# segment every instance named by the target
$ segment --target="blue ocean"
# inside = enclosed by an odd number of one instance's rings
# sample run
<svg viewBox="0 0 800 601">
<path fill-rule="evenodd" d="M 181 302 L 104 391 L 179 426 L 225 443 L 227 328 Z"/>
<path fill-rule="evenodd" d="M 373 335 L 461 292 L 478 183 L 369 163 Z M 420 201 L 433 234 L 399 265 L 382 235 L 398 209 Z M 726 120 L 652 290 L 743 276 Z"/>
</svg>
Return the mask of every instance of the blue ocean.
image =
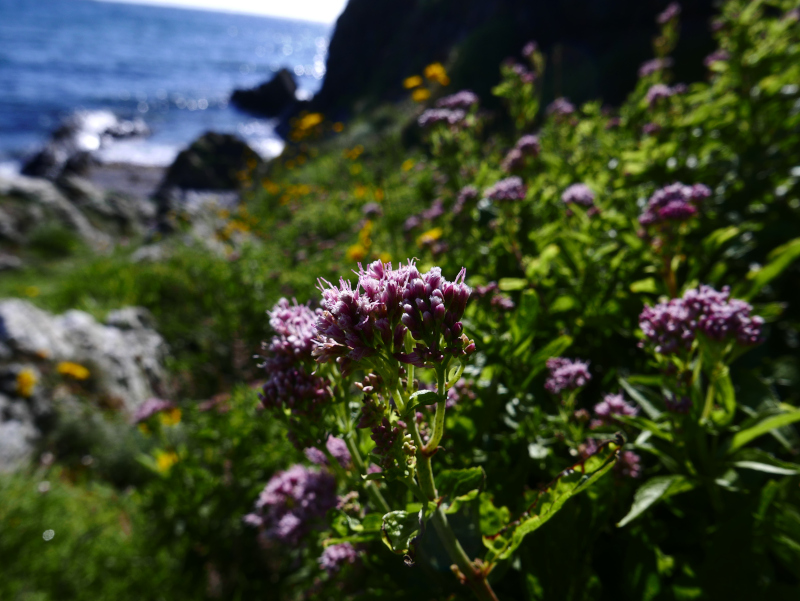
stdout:
<svg viewBox="0 0 800 601">
<path fill-rule="evenodd" d="M 65 118 L 78 111 L 102 120 L 112 115 L 122 119 L 142 118 L 153 132 L 149 137 L 119 141 L 99 150 L 100 160 L 155 165 L 168 165 L 180 149 L 206 130 L 236 133 L 264 155 L 276 154 L 282 148 L 270 121 L 243 114 L 228 104 L 233 88 L 258 86 L 284 65 L 294 72 L 299 86 L 298 96 L 311 96 L 319 87 L 325 72 L 325 62 L 331 26 L 248 15 L 82 0 L 0 0 L 0 164 L 17 164 L 44 144 L 52 130 Z"/>
</svg>

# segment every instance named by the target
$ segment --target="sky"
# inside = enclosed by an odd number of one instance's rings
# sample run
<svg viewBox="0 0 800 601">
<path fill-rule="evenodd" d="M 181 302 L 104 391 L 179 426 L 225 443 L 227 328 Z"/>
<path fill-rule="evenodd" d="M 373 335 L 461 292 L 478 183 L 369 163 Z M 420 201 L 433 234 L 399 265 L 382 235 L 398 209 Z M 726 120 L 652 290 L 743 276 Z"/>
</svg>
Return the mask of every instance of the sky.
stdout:
<svg viewBox="0 0 800 601">
<path fill-rule="evenodd" d="M 348 0 L 103 0 L 101 1 L 124 2 L 138 4 L 151 4 L 169 6 L 254 14 L 332 24 L 343 10 Z"/>
</svg>

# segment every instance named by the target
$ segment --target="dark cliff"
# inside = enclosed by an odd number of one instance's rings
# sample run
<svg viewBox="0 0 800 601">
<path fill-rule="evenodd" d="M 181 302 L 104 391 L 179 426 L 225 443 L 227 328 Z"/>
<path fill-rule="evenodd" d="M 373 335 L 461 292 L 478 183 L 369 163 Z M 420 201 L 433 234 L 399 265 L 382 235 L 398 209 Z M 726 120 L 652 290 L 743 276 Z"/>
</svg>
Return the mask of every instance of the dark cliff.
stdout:
<svg viewBox="0 0 800 601">
<path fill-rule="evenodd" d="M 358 104 L 401 98 L 404 93 L 400 83 L 403 78 L 418 73 L 430 62 L 452 60 L 452 89 L 472 88 L 486 99 L 499 77 L 498 64 L 507 56 L 517 56 L 526 41 L 536 40 L 549 58 L 544 90 L 549 96 L 564 95 L 579 101 L 598 97 L 609 103 L 619 103 L 635 84 L 639 65 L 652 56 L 651 40 L 657 34 L 656 17 L 668 4 L 666 0 L 373 0 L 351 0 L 338 21 L 330 44 L 326 78 L 322 88 L 313 101 L 315 109 L 324 111 L 351 110 Z M 694 0 L 684 3 L 681 19 L 681 40 L 674 54 L 677 80 L 689 82 L 704 77 L 701 58 L 713 48 L 708 24 L 713 12 L 713 0 Z"/>
</svg>

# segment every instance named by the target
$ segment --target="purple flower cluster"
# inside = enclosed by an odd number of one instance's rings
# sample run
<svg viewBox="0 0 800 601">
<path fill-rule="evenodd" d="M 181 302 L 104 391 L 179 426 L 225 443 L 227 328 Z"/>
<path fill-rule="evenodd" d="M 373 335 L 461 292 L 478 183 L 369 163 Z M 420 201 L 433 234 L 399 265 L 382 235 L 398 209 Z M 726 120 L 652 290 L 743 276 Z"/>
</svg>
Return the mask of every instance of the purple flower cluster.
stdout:
<svg viewBox="0 0 800 601">
<path fill-rule="evenodd" d="M 156 398 L 149 398 L 137 408 L 132 419 L 134 424 L 140 423 L 161 412 L 174 408 L 175 404 L 169 401 Z"/>
<path fill-rule="evenodd" d="M 684 94 L 687 90 L 687 85 L 680 83 L 672 87 L 670 87 L 664 84 L 658 83 L 651 86 L 646 94 L 646 101 L 651 108 L 655 106 L 660 100 L 668 98 L 674 95 Z"/>
<path fill-rule="evenodd" d="M 420 214 L 420 218 L 428 220 L 433 220 L 439 217 L 444 214 L 444 207 L 442 199 L 435 199 L 431 204 L 430 208 L 423 210 Z"/>
<path fill-rule="evenodd" d="M 650 75 L 659 71 L 664 70 L 673 66 L 673 59 L 668 57 L 664 58 L 655 58 L 645 62 L 640 67 L 638 73 L 639 77 L 642 78 Z"/>
<path fill-rule="evenodd" d="M 642 126 L 642 133 L 648 136 L 656 134 L 660 132 L 662 128 L 659 124 L 650 122 Z"/>
<path fill-rule="evenodd" d="M 523 83 L 528 84 L 534 83 L 537 77 L 535 72 L 528 69 L 522 64 L 512 62 L 510 68 L 512 73 L 518 77 Z"/>
<path fill-rule="evenodd" d="M 538 156 L 541 148 L 538 136 L 532 134 L 528 134 L 521 137 L 514 146 L 508 153 L 503 161 L 502 166 L 505 171 L 510 172 L 521 168 L 524 164 L 525 158 Z"/>
<path fill-rule="evenodd" d="M 362 212 L 365 217 L 369 219 L 373 219 L 382 216 L 383 212 L 382 207 L 376 202 L 369 202 L 362 206 Z"/>
<path fill-rule="evenodd" d="M 339 462 L 341 466 L 346 468 L 351 462 L 351 455 L 344 440 L 330 435 L 327 440 L 326 447 L 330 454 Z M 328 466 L 329 462 L 327 457 L 324 452 L 314 447 L 309 447 L 304 449 L 304 453 L 308 460 L 315 464 L 323 466 Z"/>
<path fill-rule="evenodd" d="M 556 99 L 547 107 L 546 112 L 547 115 L 551 115 L 564 116 L 572 114 L 575 112 L 575 108 L 573 104 L 569 102 L 566 98 L 561 97 Z"/>
<path fill-rule="evenodd" d="M 561 199 L 565 204 L 577 204 L 582 206 L 589 207 L 593 205 L 595 198 L 593 191 L 586 185 L 582 183 L 577 183 L 568 187 L 562 194 Z"/>
<path fill-rule="evenodd" d="M 679 16 L 681 12 L 681 8 L 680 4 L 676 2 L 671 2 L 663 12 L 658 15 L 657 20 L 659 24 L 663 25 L 675 19 Z"/>
<path fill-rule="evenodd" d="M 700 288 L 688 290 L 683 297 L 659 304 L 654 307 L 646 306 L 640 315 L 639 324 L 649 344 L 655 352 L 667 355 L 690 349 L 698 331 L 710 339 L 719 342 L 733 338 L 741 346 L 751 346 L 762 342 L 763 317 L 751 316 L 752 307 L 747 303 L 738 299 L 730 299 L 729 288 L 725 287 L 719 292 L 709 286 L 701 285 Z"/>
<path fill-rule="evenodd" d="M 678 182 L 657 190 L 649 200 L 645 209 L 638 221 L 645 226 L 667 222 L 685 221 L 697 214 L 699 202 L 710 196 L 711 192 L 709 188 L 702 184 L 696 184 L 691 187 Z"/>
<path fill-rule="evenodd" d="M 485 195 L 490 199 L 496 201 L 515 201 L 524 199 L 527 189 L 520 177 L 512 176 L 499 181 L 485 191 Z"/>
<path fill-rule="evenodd" d="M 436 107 L 444 109 L 461 109 L 466 111 L 478 104 L 479 100 L 476 94 L 469 90 L 463 90 L 440 99 L 436 103 Z"/>
<path fill-rule="evenodd" d="M 545 389 L 549 392 L 556 395 L 560 394 L 563 390 L 574 390 L 584 386 L 592 379 L 588 369 L 588 362 L 584 362 L 579 360 L 572 360 L 558 357 L 549 359 L 546 365 L 550 372 L 549 378 L 546 380 Z"/>
<path fill-rule="evenodd" d="M 425 274 L 420 274 L 412 260 L 393 271 L 390 263 L 377 261 L 363 268 L 359 264 L 358 283 L 354 290 L 349 281 L 342 279 L 338 288 L 320 279 L 323 298 L 322 304 L 323 310 L 316 323 L 317 335 L 316 346 L 313 353 L 319 362 L 336 360 L 346 369 L 350 363 L 364 360 L 377 354 L 378 348 L 383 347 L 399 360 L 417 365 L 442 361 L 445 353 L 458 356 L 474 352 L 474 344 L 463 335 L 461 321 L 471 289 L 464 284 L 465 272 L 463 268 L 452 284 L 442 277 L 440 268 L 435 267 Z M 407 329 L 419 343 L 412 354 L 403 354 L 403 343 Z M 444 338 L 446 348 L 440 349 L 440 336 Z"/>
<path fill-rule="evenodd" d="M 291 545 L 297 545 L 304 535 L 314 526 L 314 522 L 324 517 L 327 511 L 337 505 L 336 482 L 332 475 L 324 471 L 316 471 L 297 464 L 287 470 L 276 473 L 270 480 L 256 502 L 254 512 L 245 516 L 244 521 L 249 525 L 264 528 L 266 536 Z"/>
<path fill-rule="evenodd" d="M 724 62 L 729 61 L 731 57 L 729 52 L 723 49 L 719 49 L 708 55 L 704 60 L 704 66 L 709 67 L 718 62 Z"/>
<path fill-rule="evenodd" d="M 530 58 L 538 49 L 538 44 L 534 41 L 530 41 L 526 43 L 522 50 L 522 55 L 527 58 Z"/>
<path fill-rule="evenodd" d="M 479 190 L 474 186 L 468 185 L 461 189 L 458 195 L 455 203 L 452 209 L 452 213 L 456 215 L 460 214 L 464 209 L 468 203 L 475 201 L 479 195 Z"/>
<path fill-rule="evenodd" d="M 428 272 L 411 279 L 404 293 L 402 322 L 417 342 L 413 351 L 409 354 L 395 353 L 395 358 L 418 367 L 427 367 L 443 361 L 446 354 L 461 356 L 471 354 L 475 349 L 475 344 L 464 335 L 461 320 L 472 290 L 465 284 L 466 270 L 462 268 L 452 283 L 442 277 L 440 268 L 434 267 Z M 440 338 L 444 340 L 445 348 L 440 348 Z"/>
<path fill-rule="evenodd" d="M 466 113 L 460 109 L 435 108 L 425 110 L 418 119 L 418 125 L 423 128 L 428 128 L 436 124 L 443 123 L 452 126 L 460 124 L 466 116 Z"/>
<path fill-rule="evenodd" d="M 346 564 L 354 564 L 358 558 L 358 554 L 355 548 L 348 542 L 337 544 L 326 547 L 318 560 L 319 566 L 330 574 L 336 573 Z"/>
<path fill-rule="evenodd" d="M 598 418 L 592 421 L 591 426 L 593 428 L 614 423 L 616 415 L 631 416 L 636 416 L 638 413 L 638 408 L 626 402 L 622 394 L 607 394 L 601 402 L 594 406 L 594 414 Z"/>
<path fill-rule="evenodd" d="M 310 363 L 315 346 L 313 341 L 316 333 L 315 324 L 319 312 L 312 311 L 308 306 L 290 302 L 282 297 L 268 314 L 270 324 L 275 333 L 269 343 L 264 345 L 265 354 L 263 366 L 269 375 L 260 396 L 263 405 L 268 408 L 286 407 L 296 414 L 312 414 L 319 406 L 330 398 L 330 393 L 324 379 L 309 372 L 304 363 Z"/>
</svg>

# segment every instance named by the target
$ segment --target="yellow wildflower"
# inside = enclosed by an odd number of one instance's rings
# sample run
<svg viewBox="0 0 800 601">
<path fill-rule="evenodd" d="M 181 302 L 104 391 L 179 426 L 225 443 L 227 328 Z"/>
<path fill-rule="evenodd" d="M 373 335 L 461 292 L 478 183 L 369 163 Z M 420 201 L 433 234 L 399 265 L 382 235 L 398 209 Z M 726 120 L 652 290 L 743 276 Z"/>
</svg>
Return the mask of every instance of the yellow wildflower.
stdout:
<svg viewBox="0 0 800 601">
<path fill-rule="evenodd" d="M 392 259 L 391 254 L 387 252 L 381 252 L 379 255 L 379 259 L 384 263 L 389 263 Z"/>
<path fill-rule="evenodd" d="M 414 160 L 409 158 L 402 163 L 401 168 L 404 171 L 408 171 L 412 169 L 415 165 L 415 161 Z"/>
<path fill-rule="evenodd" d="M 277 195 L 280 191 L 280 186 L 276 184 L 270 180 L 265 178 L 262 182 L 262 187 L 269 193 L 273 195 Z"/>
<path fill-rule="evenodd" d="M 167 452 L 158 449 L 155 451 L 157 470 L 162 473 L 166 473 L 179 459 L 176 453 L 171 451 Z"/>
<path fill-rule="evenodd" d="M 332 127 L 333 131 L 337 133 L 341 133 L 344 129 L 344 124 L 341 122 L 335 122 Z"/>
<path fill-rule="evenodd" d="M 71 362 L 60 362 L 56 369 L 59 374 L 72 377 L 77 380 L 85 380 L 89 378 L 90 372 L 87 368 L 79 364 Z"/>
<path fill-rule="evenodd" d="M 367 249 L 372 245 L 371 236 L 370 238 L 373 227 L 373 222 L 368 219 L 362 228 L 359 233 L 359 241 L 361 245 Z"/>
<path fill-rule="evenodd" d="M 429 98 L 431 94 L 430 90 L 426 88 L 417 88 L 412 94 L 412 99 L 416 102 L 423 102 Z"/>
<path fill-rule="evenodd" d="M 163 411 L 158 414 L 160 423 L 165 426 L 174 426 L 180 423 L 182 414 L 180 409 L 176 407 Z"/>
<path fill-rule="evenodd" d="M 29 398 L 32 394 L 37 381 L 37 377 L 34 371 L 29 368 L 24 368 L 18 374 L 16 380 L 16 391 L 18 395 L 24 398 Z"/>
<path fill-rule="evenodd" d="M 423 81 L 422 77 L 418 75 L 414 75 L 407 78 L 403 81 L 403 86 L 407 89 L 412 89 L 421 85 Z"/>
<path fill-rule="evenodd" d="M 444 67 L 441 63 L 437 62 L 429 65 L 425 68 L 424 73 L 425 77 L 430 80 L 438 83 L 443 86 L 449 86 L 450 80 Z"/>
<path fill-rule="evenodd" d="M 418 237 L 417 242 L 419 246 L 423 246 L 437 240 L 442 236 L 443 232 L 442 228 L 438 227 L 432 229 L 425 232 Z"/>
<path fill-rule="evenodd" d="M 306 115 L 299 119 L 297 126 L 298 129 L 303 130 L 307 130 L 312 128 L 318 125 L 323 122 L 324 116 L 320 113 L 311 113 Z"/>
<path fill-rule="evenodd" d="M 366 194 L 367 190 L 367 187 L 363 185 L 357 185 L 354 191 L 354 196 L 359 199 L 363 198 Z"/>
<path fill-rule="evenodd" d="M 24 289 L 24 291 L 25 295 L 32 298 L 35 297 L 39 296 L 40 292 L 40 289 L 36 286 L 29 286 Z"/>
<path fill-rule="evenodd" d="M 384 200 L 385 196 L 384 190 L 380 188 L 376 188 L 374 192 L 374 197 L 376 201 L 380 202 Z"/>
<path fill-rule="evenodd" d="M 350 246 L 346 254 L 346 255 L 349 260 L 357 262 L 362 260 L 366 257 L 367 253 L 367 249 L 363 247 L 360 243 Z"/>
</svg>

